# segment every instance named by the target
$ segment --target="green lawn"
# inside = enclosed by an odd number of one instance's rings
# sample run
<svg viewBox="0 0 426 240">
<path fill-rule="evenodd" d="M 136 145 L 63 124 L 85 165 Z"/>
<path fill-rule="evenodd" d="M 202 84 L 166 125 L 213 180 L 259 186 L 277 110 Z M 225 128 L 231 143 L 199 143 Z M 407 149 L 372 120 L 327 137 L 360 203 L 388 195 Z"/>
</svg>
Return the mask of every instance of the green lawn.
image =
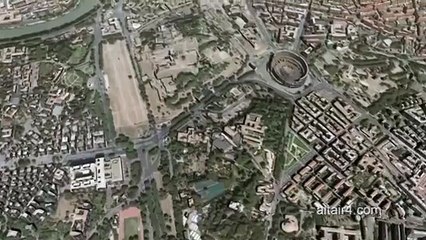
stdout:
<svg viewBox="0 0 426 240">
<path fill-rule="evenodd" d="M 293 145 L 296 145 L 298 148 L 303 150 L 307 152 L 309 151 L 309 147 L 306 144 L 300 137 L 293 133 L 292 132 L 293 140 Z"/>
<path fill-rule="evenodd" d="M 70 59 L 74 52 L 74 51 L 70 46 L 68 41 L 61 41 L 54 44 L 49 44 L 49 52 L 54 53 L 56 57 L 61 62 L 66 62 Z"/>
<path fill-rule="evenodd" d="M 80 46 L 76 46 L 73 50 L 72 54 L 67 62 L 72 65 L 78 64 L 83 61 L 88 52 L 88 48 L 86 47 Z"/>
<path fill-rule="evenodd" d="M 410 95 L 416 93 L 415 91 L 411 89 L 399 88 L 390 88 L 385 92 L 381 94 L 379 99 L 371 104 L 368 108 L 369 112 L 373 114 L 375 114 L 382 110 L 384 108 L 388 106 L 392 106 Z"/>
<path fill-rule="evenodd" d="M 284 155 L 284 156 L 281 161 L 283 161 L 283 163 L 282 167 L 284 170 L 287 169 L 291 168 L 293 166 L 297 163 L 297 159 L 287 152 Z"/>
<path fill-rule="evenodd" d="M 309 152 L 309 148 L 308 147 L 295 133 L 289 131 L 288 135 L 287 148 L 286 148 L 284 168 L 288 168 L 292 166 L 300 160 L 305 154 Z"/>
<path fill-rule="evenodd" d="M 217 41 L 213 40 L 206 42 L 201 44 L 199 47 L 199 52 L 201 52 L 206 49 L 213 47 L 216 47 L 217 45 Z"/>
<path fill-rule="evenodd" d="M 331 75 L 329 76 L 333 76 L 338 72 L 339 68 L 339 67 L 333 64 L 325 64 L 324 69 Z"/>
<path fill-rule="evenodd" d="M 197 17 L 189 17 L 182 20 L 180 20 L 176 26 L 181 33 L 185 36 L 203 36 L 206 34 L 208 34 L 209 30 L 207 25 L 203 18 Z"/>
<path fill-rule="evenodd" d="M 53 72 L 58 69 L 58 66 L 56 64 L 48 62 L 41 62 L 39 68 L 39 75 L 42 80 L 45 80 L 42 78 L 48 78 L 53 76 Z"/>
<path fill-rule="evenodd" d="M 35 47 L 31 47 L 30 50 L 30 59 L 37 61 L 41 61 L 46 59 L 48 48 L 44 45 L 38 45 Z"/>
<path fill-rule="evenodd" d="M 64 75 L 64 84 L 70 87 L 76 86 L 80 87 L 84 84 L 85 80 L 82 76 L 75 71 L 73 70 L 69 70 L 71 71 L 67 71 Z"/>
<path fill-rule="evenodd" d="M 138 218 L 136 217 L 133 218 L 128 218 L 124 219 L 124 220 L 125 240 L 127 240 L 131 237 L 136 235 L 140 237 L 139 235 L 140 233 L 140 222 Z"/>
<path fill-rule="evenodd" d="M 197 81 L 197 79 L 196 75 L 187 72 L 183 72 L 178 74 L 175 80 L 177 88 L 185 88 L 185 86 L 189 83 L 193 81 Z"/>
<path fill-rule="evenodd" d="M 140 162 L 138 161 L 136 161 L 132 163 L 130 169 L 131 175 L 131 179 L 130 181 L 131 185 L 136 185 L 140 182 L 142 174 L 142 167 Z"/>
<path fill-rule="evenodd" d="M 91 62 L 88 62 L 84 63 L 75 68 L 76 69 L 77 69 L 83 72 L 84 73 L 89 76 L 94 76 L 95 74 L 95 67 Z"/>
</svg>

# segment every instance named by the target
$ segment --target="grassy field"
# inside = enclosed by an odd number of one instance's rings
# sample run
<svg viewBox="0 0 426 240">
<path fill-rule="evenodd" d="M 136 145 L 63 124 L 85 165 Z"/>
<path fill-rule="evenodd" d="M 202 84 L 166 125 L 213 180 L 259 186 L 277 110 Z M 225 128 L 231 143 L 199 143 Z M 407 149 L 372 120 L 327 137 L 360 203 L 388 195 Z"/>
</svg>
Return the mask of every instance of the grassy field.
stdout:
<svg viewBox="0 0 426 240">
<path fill-rule="evenodd" d="M 76 46 L 73 50 L 72 54 L 69 59 L 68 62 L 69 64 L 74 65 L 78 64 L 82 62 L 86 56 L 88 52 L 88 48 L 86 47 L 80 46 Z"/>
<path fill-rule="evenodd" d="M 292 142 L 294 147 L 298 148 L 298 149 L 303 151 L 303 150 L 307 152 L 309 151 L 309 147 L 307 147 L 305 142 L 299 137 L 294 133 L 292 133 Z"/>
<path fill-rule="evenodd" d="M 89 76 L 94 76 L 95 74 L 95 67 L 92 63 L 88 62 L 84 63 L 74 68 L 79 70 L 81 71 Z"/>
<path fill-rule="evenodd" d="M 39 230 L 39 235 L 40 239 L 51 240 L 62 240 L 67 239 L 67 236 L 69 236 L 70 226 L 71 228 L 70 223 L 65 223 L 61 221 L 57 222 L 51 221 L 51 219 L 49 219 L 41 225 L 38 230 Z"/>
<path fill-rule="evenodd" d="M 69 87 L 75 87 L 73 86 L 82 87 L 86 80 L 84 74 L 79 74 L 77 71 L 73 70 L 69 70 L 71 71 L 67 71 L 63 76 L 64 84 L 68 86 Z"/>
<path fill-rule="evenodd" d="M 200 38 L 204 37 L 208 34 L 209 30 L 209 29 L 206 23 L 202 18 L 198 17 L 194 18 L 190 17 L 180 20 L 176 26 L 181 33 L 185 36 L 190 36 Z"/>
<path fill-rule="evenodd" d="M 136 218 L 127 218 L 124 220 L 125 236 L 125 240 L 127 240 L 131 237 L 137 235 L 140 237 L 139 235 L 140 231 L 139 228 L 140 224 L 139 219 L 135 217 Z"/>
<path fill-rule="evenodd" d="M 49 78 L 49 77 L 53 76 L 53 71 L 57 70 L 59 68 L 56 64 L 48 62 L 41 62 L 39 68 L 39 75 L 41 79 L 41 80 L 45 80 L 45 78 Z"/>
<path fill-rule="evenodd" d="M 47 46 L 40 43 L 40 44 L 34 47 L 30 47 L 30 58 L 31 60 L 40 61 L 45 60 L 47 55 L 48 48 Z"/>
<path fill-rule="evenodd" d="M 392 88 L 385 91 L 387 92 L 382 93 L 379 99 L 373 103 L 368 107 L 368 111 L 373 114 L 375 114 L 382 110 L 384 108 L 390 106 L 392 106 L 397 103 L 411 94 L 415 93 L 415 91 L 410 89 L 398 88 Z"/>
<path fill-rule="evenodd" d="M 333 76 L 338 72 L 339 68 L 338 66 L 331 64 L 326 64 L 324 67 L 324 69 L 331 75 L 329 76 Z"/>
<path fill-rule="evenodd" d="M 309 148 L 306 145 L 295 133 L 291 132 L 289 132 L 288 137 L 287 146 L 286 150 L 284 168 L 288 168 L 292 166 L 298 161 L 307 153 L 309 152 Z"/>
<path fill-rule="evenodd" d="M 139 183 L 141 179 L 142 173 L 142 167 L 140 162 L 138 161 L 131 163 L 130 173 L 131 171 L 131 178 L 130 183 L 131 185 L 135 185 Z"/>
</svg>

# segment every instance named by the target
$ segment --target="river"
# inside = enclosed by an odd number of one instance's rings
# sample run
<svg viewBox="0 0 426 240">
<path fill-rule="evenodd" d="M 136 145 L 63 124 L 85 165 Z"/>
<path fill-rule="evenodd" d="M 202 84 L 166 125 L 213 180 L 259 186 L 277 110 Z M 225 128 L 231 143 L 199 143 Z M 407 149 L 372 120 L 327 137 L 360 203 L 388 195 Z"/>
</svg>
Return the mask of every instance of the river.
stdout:
<svg viewBox="0 0 426 240">
<path fill-rule="evenodd" d="M 54 19 L 39 23 L 36 23 L 31 25 L 19 26 L 11 28 L 0 28 L 0 40 L 10 39 L 14 39 L 25 36 L 30 35 L 35 35 L 38 33 L 46 32 L 53 29 L 57 29 L 67 24 L 71 23 L 88 14 L 98 6 L 99 2 L 98 0 L 80 0 L 77 6 L 70 11 L 61 16 L 57 17 Z"/>
</svg>

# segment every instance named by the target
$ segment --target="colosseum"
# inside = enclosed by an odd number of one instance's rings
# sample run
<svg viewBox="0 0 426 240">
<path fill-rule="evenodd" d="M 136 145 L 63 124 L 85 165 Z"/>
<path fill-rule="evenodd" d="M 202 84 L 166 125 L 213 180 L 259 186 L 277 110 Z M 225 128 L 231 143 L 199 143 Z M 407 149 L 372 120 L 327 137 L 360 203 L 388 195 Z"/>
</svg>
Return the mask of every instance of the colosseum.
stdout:
<svg viewBox="0 0 426 240">
<path fill-rule="evenodd" d="M 278 83 L 287 87 L 293 88 L 297 88 L 303 86 L 307 78 L 308 74 L 308 67 L 307 63 L 302 56 L 292 52 L 288 51 L 281 51 L 271 55 L 268 65 L 268 69 L 273 77 Z"/>
</svg>

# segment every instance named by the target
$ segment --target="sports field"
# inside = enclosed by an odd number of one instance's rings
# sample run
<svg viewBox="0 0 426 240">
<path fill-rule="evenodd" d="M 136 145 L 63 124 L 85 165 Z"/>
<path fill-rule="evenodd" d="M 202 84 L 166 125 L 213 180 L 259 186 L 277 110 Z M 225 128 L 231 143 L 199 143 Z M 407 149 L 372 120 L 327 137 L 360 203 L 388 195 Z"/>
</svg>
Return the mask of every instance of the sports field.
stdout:
<svg viewBox="0 0 426 240">
<path fill-rule="evenodd" d="M 137 234 L 139 237 L 140 231 L 139 229 L 140 227 L 139 219 L 135 217 L 136 218 L 127 218 L 124 220 L 124 224 L 125 240 L 129 239 Z"/>
<path fill-rule="evenodd" d="M 120 211 L 119 216 L 119 240 L 127 240 L 131 237 L 138 236 L 138 240 L 142 240 L 144 239 L 143 234 L 143 230 L 142 219 L 141 217 L 139 208 L 135 207 L 131 207 Z"/>
<path fill-rule="evenodd" d="M 148 125 L 148 112 L 147 107 L 141 96 L 135 71 L 133 68 L 129 52 L 127 48 L 124 40 L 118 40 L 112 44 L 107 43 L 103 47 L 103 54 L 104 70 L 107 76 L 108 82 L 108 95 L 110 99 L 110 105 L 117 134 L 118 133 L 122 133 L 131 137 L 136 137 L 140 134 L 142 129 Z"/>
</svg>

